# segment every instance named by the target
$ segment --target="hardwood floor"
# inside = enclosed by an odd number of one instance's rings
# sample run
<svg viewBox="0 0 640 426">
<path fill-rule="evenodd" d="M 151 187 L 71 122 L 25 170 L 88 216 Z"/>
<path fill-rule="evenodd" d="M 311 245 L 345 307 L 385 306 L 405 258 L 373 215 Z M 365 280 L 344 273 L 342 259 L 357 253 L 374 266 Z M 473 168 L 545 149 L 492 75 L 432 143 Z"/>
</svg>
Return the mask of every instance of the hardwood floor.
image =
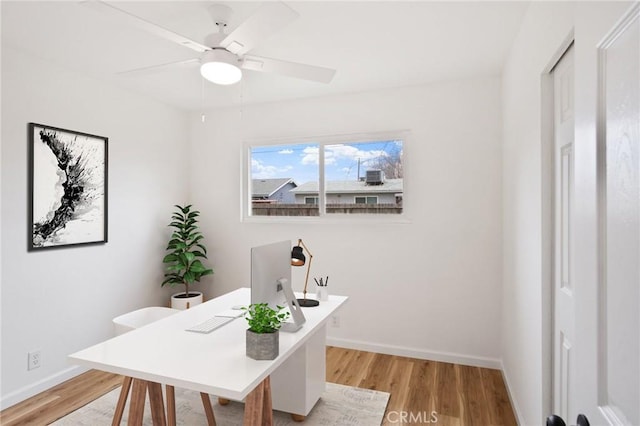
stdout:
<svg viewBox="0 0 640 426">
<path fill-rule="evenodd" d="M 433 424 L 438 426 L 459 425 L 472 426 L 517 425 L 500 371 L 352 350 L 334 347 L 327 347 L 327 381 L 352 386 L 388 392 L 391 394 L 383 425 Z M 45 425 L 90 402 L 121 384 L 122 376 L 96 371 L 90 371 L 5 410 L 0 413 L 0 426 L 28 425 Z"/>
<path fill-rule="evenodd" d="M 327 351 L 327 381 L 336 383 L 388 392 L 391 394 L 383 425 L 417 424 L 485 426 L 496 425 L 517 425 L 500 370 L 496 370 L 423 360 L 329 347 Z"/>
<path fill-rule="evenodd" d="M 23 425 L 36 426 L 44 426 L 83 406 L 122 384 L 123 376 L 92 370 L 65 382 L 0 412 L 0 425 L 5 426 Z"/>
</svg>

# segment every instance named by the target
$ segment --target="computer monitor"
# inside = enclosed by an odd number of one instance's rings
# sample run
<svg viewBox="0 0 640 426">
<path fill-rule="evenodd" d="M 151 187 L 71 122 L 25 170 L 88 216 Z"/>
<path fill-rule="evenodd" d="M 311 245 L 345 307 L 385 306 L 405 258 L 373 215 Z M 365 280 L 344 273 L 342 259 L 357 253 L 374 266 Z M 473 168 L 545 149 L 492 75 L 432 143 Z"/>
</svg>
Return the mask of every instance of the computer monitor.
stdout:
<svg viewBox="0 0 640 426">
<path fill-rule="evenodd" d="M 281 330 L 287 332 L 293 332 L 301 328 L 305 321 L 304 316 L 291 287 L 291 241 L 285 241 L 251 248 L 251 304 L 266 303 L 272 308 L 279 306 L 288 306 L 291 313 L 292 322 L 284 323 Z"/>
</svg>

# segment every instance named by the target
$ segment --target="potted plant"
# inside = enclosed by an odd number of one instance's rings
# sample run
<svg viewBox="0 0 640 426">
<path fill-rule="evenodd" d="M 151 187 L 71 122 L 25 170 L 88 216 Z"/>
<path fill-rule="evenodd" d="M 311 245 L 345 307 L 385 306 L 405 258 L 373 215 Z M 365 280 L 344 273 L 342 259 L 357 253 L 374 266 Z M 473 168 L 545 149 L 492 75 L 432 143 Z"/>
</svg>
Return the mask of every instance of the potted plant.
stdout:
<svg viewBox="0 0 640 426">
<path fill-rule="evenodd" d="M 257 360 L 274 360 L 279 354 L 279 330 L 290 314 L 289 312 L 283 312 L 283 307 L 279 306 L 275 309 L 270 308 L 267 303 L 258 303 L 243 308 L 245 311 L 245 317 L 250 327 L 246 331 L 246 355 L 251 358 Z"/>
<path fill-rule="evenodd" d="M 207 250 L 203 243 L 203 236 L 198 227 L 198 221 L 199 211 L 191 209 L 192 205 L 183 206 L 175 205 L 177 209 L 172 213 L 170 227 L 174 228 L 166 249 L 170 252 L 163 258 L 163 263 L 167 264 L 162 285 L 168 284 L 172 286 L 179 284 L 185 285 L 185 291 L 173 295 L 171 299 L 171 308 L 186 309 L 202 302 L 202 292 L 189 291 L 189 286 L 195 282 L 199 282 L 202 276 L 213 274 L 213 270 L 204 266 L 201 259 L 206 259 Z"/>
</svg>

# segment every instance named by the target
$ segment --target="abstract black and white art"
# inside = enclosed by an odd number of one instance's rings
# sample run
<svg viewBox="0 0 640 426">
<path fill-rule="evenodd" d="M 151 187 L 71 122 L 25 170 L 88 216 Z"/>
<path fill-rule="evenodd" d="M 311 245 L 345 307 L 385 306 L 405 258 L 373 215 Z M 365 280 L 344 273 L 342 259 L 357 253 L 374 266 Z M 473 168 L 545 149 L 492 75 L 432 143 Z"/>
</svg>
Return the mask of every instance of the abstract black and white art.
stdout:
<svg viewBox="0 0 640 426">
<path fill-rule="evenodd" d="M 107 181 L 108 138 L 29 122 L 30 178 L 30 214 L 29 249 L 33 250 L 83 244 L 105 243 L 107 239 Z"/>
</svg>

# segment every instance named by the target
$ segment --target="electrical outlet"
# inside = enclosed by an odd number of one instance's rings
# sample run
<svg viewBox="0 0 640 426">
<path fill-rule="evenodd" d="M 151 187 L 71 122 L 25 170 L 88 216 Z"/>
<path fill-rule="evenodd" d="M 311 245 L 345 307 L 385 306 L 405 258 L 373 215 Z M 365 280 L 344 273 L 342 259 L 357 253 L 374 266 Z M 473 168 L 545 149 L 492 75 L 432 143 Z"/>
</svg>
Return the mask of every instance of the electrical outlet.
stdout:
<svg viewBox="0 0 640 426">
<path fill-rule="evenodd" d="M 335 328 L 339 328 L 340 326 L 340 317 L 336 315 L 333 315 L 331 318 L 331 326 Z"/>
<path fill-rule="evenodd" d="M 28 370 L 32 370 L 40 367 L 42 359 L 41 358 L 41 352 L 40 350 L 36 350 L 28 353 Z"/>
</svg>

